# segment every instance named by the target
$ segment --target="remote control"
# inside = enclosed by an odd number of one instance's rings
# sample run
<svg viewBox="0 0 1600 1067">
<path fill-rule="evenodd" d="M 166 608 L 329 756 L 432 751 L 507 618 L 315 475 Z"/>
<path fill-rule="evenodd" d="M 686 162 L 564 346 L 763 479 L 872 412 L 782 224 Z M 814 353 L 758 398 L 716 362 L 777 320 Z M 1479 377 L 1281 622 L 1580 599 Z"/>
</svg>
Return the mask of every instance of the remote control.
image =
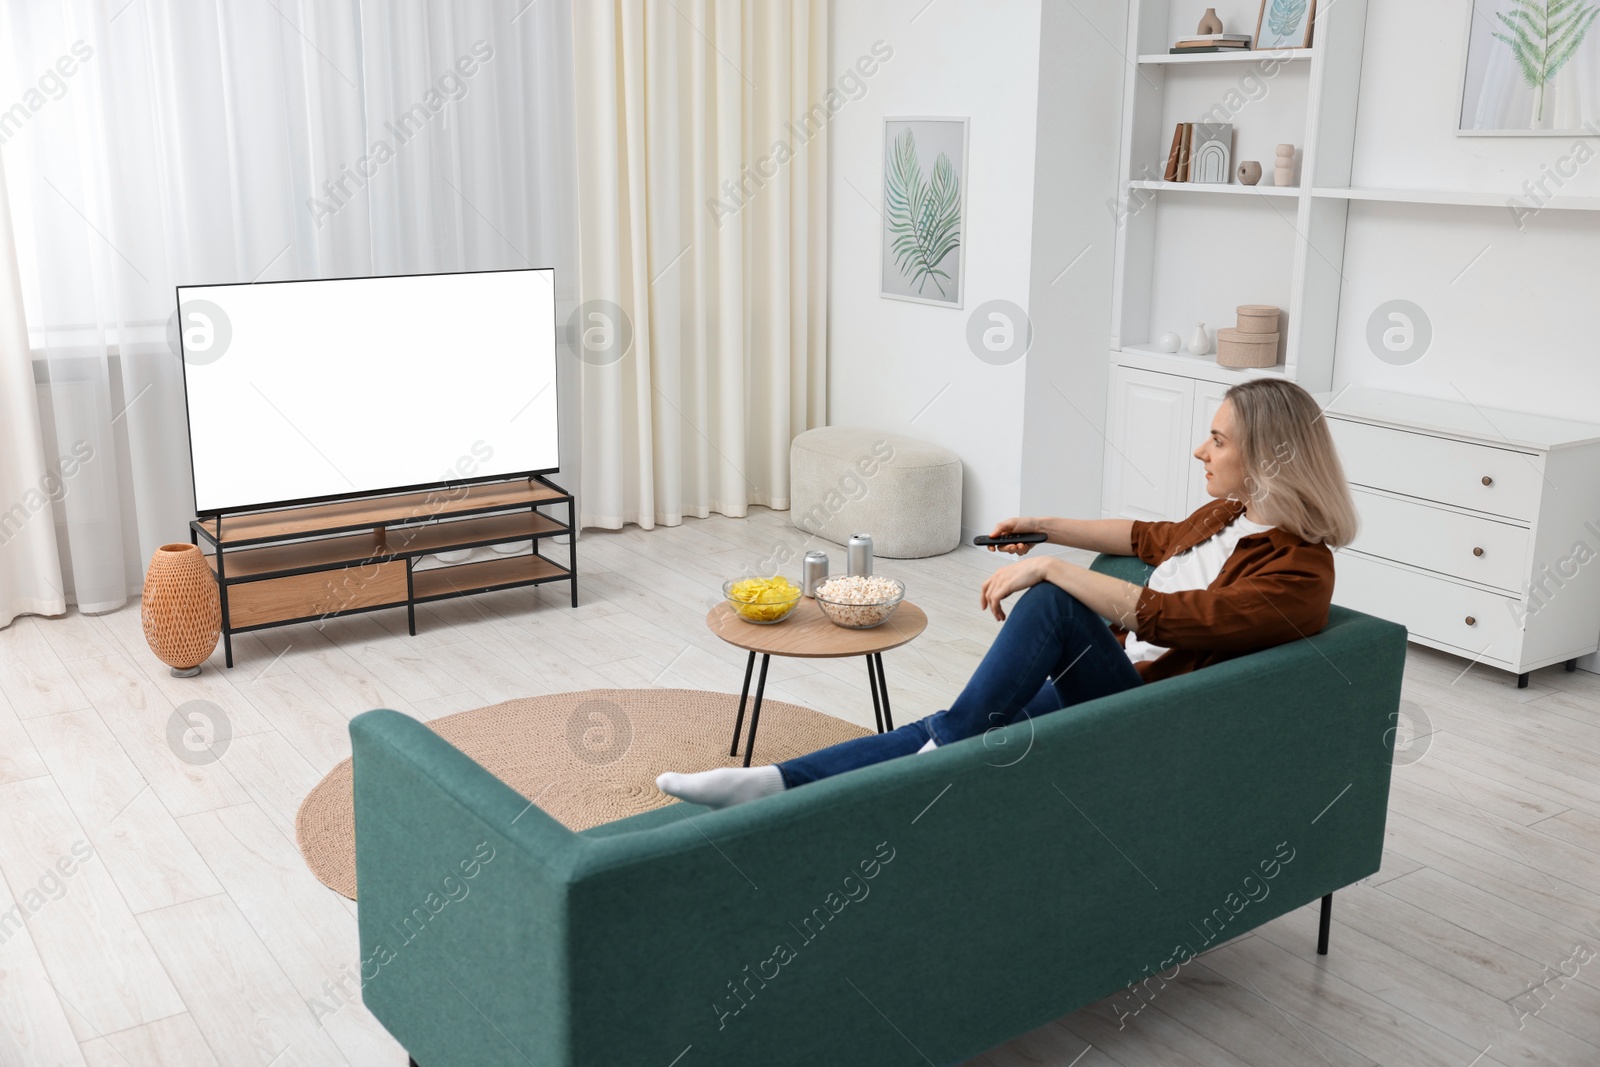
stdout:
<svg viewBox="0 0 1600 1067">
<path fill-rule="evenodd" d="M 979 535 L 974 537 L 973 544 L 980 547 L 1019 544 L 1033 544 L 1044 543 L 1047 539 L 1047 534 L 1040 532 L 1001 535 L 997 537 L 991 537 L 987 535 Z"/>
</svg>

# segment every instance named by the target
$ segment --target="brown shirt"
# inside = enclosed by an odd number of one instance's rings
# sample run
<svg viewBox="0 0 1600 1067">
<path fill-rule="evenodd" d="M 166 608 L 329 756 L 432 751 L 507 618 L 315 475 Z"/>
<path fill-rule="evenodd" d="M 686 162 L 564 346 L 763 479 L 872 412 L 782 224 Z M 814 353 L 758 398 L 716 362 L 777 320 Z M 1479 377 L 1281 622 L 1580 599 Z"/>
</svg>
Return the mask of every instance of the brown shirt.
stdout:
<svg viewBox="0 0 1600 1067">
<path fill-rule="evenodd" d="M 1334 558 L 1327 545 L 1310 543 L 1276 526 L 1264 532 L 1243 536 L 1208 589 L 1163 593 L 1145 587 L 1137 602 L 1134 631 L 1142 640 L 1169 648 L 1160 658 L 1134 665 L 1147 683 L 1317 633 L 1326 625 L 1334 584 Z M 1132 554 L 1154 566 L 1210 538 L 1245 512 L 1244 504 L 1231 500 L 1214 500 L 1179 522 L 1132 522 Z M 1112 626 L 1119 643 L 1125 642 L 1128 631 Z"/>
</svg>

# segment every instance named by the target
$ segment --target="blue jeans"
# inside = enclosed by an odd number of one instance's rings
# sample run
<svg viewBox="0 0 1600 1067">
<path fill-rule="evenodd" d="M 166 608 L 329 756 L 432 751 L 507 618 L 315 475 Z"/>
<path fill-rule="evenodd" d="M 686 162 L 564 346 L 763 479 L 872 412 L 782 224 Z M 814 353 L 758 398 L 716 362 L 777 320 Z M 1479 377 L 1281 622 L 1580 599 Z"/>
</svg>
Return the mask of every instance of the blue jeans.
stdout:
<svg viewBox="0 0 1600 1067">
<path fill-rule="evenodd" d="M 1101 617 L 1053 583 L 1039 582 L 1019 598 L 973 676 L 951 707 L 888 732 L 853 739 L 777 764 L 787 788 L 880 761 L 917 752 L 931 736 L 939 746 L 974 736 L 986 730 L 1135 687 L 1143 681 Z"/>
</svg>

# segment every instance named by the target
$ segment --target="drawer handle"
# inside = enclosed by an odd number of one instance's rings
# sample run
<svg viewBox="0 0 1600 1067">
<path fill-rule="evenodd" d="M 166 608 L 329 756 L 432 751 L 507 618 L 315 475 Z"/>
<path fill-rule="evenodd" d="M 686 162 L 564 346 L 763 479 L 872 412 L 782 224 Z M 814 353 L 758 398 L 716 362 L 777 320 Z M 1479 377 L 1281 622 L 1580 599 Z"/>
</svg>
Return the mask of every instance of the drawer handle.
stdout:
<svg viewBox="0 0 1600 1067">
<path fill-rule="evenodd" d="M 1465 619 L 1465 623 L 1469 626 L 1473 626 L 1477 623 L 1475 617 L 1468 615 Z"/>
<path fill-rule="evenodd" d="M 1492 486 L 1493 482 L 1492 477 L 1486 475 L 1481 478 L 1482 485 L 1487 486 Z"/>
<path fill-rule="evenodd" d="M 1481 547 L 1473 547 L 1472 554 L 1476 557 L 1482 557 L 1484 554 L 1484 549 Z"/>
</svg>

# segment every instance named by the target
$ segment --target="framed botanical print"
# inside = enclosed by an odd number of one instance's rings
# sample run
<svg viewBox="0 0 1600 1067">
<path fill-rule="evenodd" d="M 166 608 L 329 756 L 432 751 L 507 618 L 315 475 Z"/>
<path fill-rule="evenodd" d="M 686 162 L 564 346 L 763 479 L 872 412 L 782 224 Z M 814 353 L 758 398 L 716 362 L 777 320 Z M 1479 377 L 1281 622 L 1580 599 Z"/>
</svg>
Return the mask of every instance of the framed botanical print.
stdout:
<svg viewBox="0 0 1600 1067">
<path fill-rule="evenodd" d="M 1317 0 L 1262 0 L 1255 37 L 1254 48 L 1258 50 L 1275 50 L 1311 47 Z"/>
<path fill-rule="evenodd" d="M 883 217 L 881 239 L 881 296 L 960 309 L 963 303 L 967 136 L 967 118 L 896 117 L 884 119 Z"/>
</svg>

